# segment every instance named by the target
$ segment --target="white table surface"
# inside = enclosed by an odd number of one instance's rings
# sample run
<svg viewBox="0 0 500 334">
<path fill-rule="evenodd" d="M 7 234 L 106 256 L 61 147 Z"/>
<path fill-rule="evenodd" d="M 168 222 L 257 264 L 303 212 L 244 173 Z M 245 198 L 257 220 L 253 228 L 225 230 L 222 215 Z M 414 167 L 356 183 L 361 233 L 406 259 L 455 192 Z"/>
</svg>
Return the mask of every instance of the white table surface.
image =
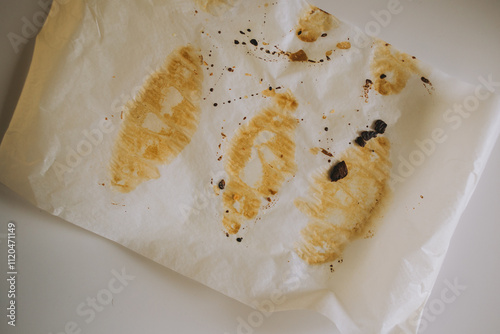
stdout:
<svg viewBox="0 0 500 334">
<path fill-rule="evenodd" d="M 41 211 L 26 202 L 4 186 L 0 186 L 0 333 L 237 333 L 238 319 L 247 319 L 252 309 L 140 256 L 125 248 Z M 429 302 L 422 333 L 430 334 L 445 333 L 500 333 L 500 142 L 497 142 L 477 188 L 459 224 Z M 379 37 L 426 62 L 462 80 L 476 84 L 479 76 L 491 75 L 500 82 L 500 0 L 446 0 L 436 1 L 400 0 L 402 11 L 391 18 L 390 23 L 380 29 Z M 0 135 L 4 133 L 22 88 L 33 50 L 34 37 L 16 54 L 7 37 L 9 32 L 21 34 L 25 20 L 33 22 L 33 15 L 40 15 L 45 0 L 0 0 Z M 257 334 L 337 333 L 334 325 L 321 315 L 308 311 L 292 311 L 273 314 L 252 332 Z M 362 28 L 374 18 L 372 11 L 378 12 L 387 8 L 388 1 L 376 0 L 312 0 L 314 4 Z M 17 222 L 17 319 L 15 328 L 7 325 L 7 281 L 7 259 L 6 226 L 9 221 Z M 466 287 L 452 303 L 441 302 L 446 283 L 455 281 Z M 94 311 L 87 304 L 92 298 L 108 296 L 111 288 L 112 302 Z M 122 282 L 112 279 L 123 270 L 130 276 Z"/>
</svg>

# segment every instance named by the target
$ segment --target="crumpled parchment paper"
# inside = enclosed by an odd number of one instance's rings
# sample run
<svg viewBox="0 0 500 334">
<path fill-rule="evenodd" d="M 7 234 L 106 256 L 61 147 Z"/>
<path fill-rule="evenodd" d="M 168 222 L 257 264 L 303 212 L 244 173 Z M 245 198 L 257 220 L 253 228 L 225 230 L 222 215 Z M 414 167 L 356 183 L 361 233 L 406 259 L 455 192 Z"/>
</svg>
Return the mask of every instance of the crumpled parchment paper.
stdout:
<svg viewBox="0 0 500 334">
<path fill-rule="evenodd" d="M 38 37 L 31 69 L 11 124 L 0 148 L 0 181 L 46 211 L 118 243 L 244 303 L 260 308 L 264 312 L 301 308 L 314 309 L 330 318 L 342 333 L 414 333 L 457 222 L 472 193 L 499 132 L 499 101 L 490 77 L 482 78 L 482 85 L 474 87 L 451 78 L 385 42 L 368 36 L 332 15 L 299 0 L 263 1 L 181 0 L 159 1 L 74 0 L 60 5 L 52 12 Z"/>
</svg>

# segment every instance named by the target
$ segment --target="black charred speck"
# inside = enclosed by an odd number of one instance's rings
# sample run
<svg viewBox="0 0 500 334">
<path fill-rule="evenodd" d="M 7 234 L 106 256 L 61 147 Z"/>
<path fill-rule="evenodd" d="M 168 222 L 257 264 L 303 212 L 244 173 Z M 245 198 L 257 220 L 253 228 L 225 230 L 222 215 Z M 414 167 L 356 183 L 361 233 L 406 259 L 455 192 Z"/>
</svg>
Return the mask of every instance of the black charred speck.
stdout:
<svg viewBox="0 0 500 334">
<path fill-rule="evenodd" d="M 348 174 L 348 170 L 345 161 L 340 161 L 342 162 L 337 163 L 332 169 L 330 173 L 330 181 L 335 182 L 346 177 Z"/>
<path fill-rule="evenodd" d="M 238 45 L 239 44 L 241 43 L 237 40 L 234 40 L 234 44 Z"/>
<path fill-rule="evenodd" d="M 239 237 L 237 238 L 236 239 L 237 242 L 242 242 L 243 238 Z"/>
<path fill-rule="evenodd" d="M 258 41 L 257 43 L 256 39 L 251 39 L 250 42 L 252 45 L 257 46 L 258 46 Z"/>
<path fill-rule="evenodd" d="M 223 178 L 219 183 L 218 185 L 219 189 L 223 190 L 225 187 L 225 181 Z"/>
<path fill-rule="evenodd" d="M 363 138 L 361 137 L 357 137 L 355 140 L 355 141 L 359 146 L 364 147 L 365 147 L 366 144 Z"/>
<path fill-rule="evenodd" d="M 382 120 L 376 120 L 374 124 L 374 130 L 379 134 L 383 134 L 385 131 L 387 127 L 387 124 Z"/>
<path fill-rule="evenodd" d="M 381 74 L 380 77 L 380 79 L 385 79 L 386 77 L 386 75 L 385 74 Z"/>
<path fill-rule="evenodd" d="M 361 133 L 361 137 L 364 141 L 368 141 L 373 138 L 377 137 L 377 132 L 375 131 L 364 131 Z"/>
</svg>

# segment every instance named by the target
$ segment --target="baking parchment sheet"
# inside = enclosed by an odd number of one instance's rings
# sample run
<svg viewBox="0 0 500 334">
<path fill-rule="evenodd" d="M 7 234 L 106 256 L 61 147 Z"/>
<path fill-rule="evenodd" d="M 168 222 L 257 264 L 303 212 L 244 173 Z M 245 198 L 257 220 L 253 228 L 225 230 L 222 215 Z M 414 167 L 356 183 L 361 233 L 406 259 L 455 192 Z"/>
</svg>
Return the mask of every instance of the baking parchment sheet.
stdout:
<svg viewBox="0 0 500 334">
<path fill-rule="evenodd" d="M 13 119 L 0 148 L 0 180 L 39 207 L 116 242 L 242 302 L 269 311 L 302 308 L 315 309 L 330 318 L 342 333 L 415 333 L 419 317 L 443 259 L 457 221 L 471 195 L 498 134 L 499 102 L 492 92 L 496 87 L 491 78 L 483 77 L 482 86 L 474 87 L 458 82 L 382 42 L 362 35 L 360 31 L 334 18 L 314 42 L 301 40 L 299 30 L 312 7 L 301 1 L 264 2 L 170 1 L 121 3 L 117 1 L 69 1 L 54 8 L 38 38 L 30 72 Z M 110 167 L 132 100 L 175 50 L 190 44 L 203 57 L 198 126 L 189 142 L 171 162 L 159 165 L 160 178 L 145 181 L 126 194 L 113 187 Z M 308 198 L 315 177 L 324 173 L 350 150 L 360 150 L 354 140 L 380 118 L 389 124 L 384 136 L 390 143 L 391 168 L 388 190 L 368 236 L 349 243 L 340 258 L 320 264 L 310 264 L 297 254 L 301 233 L 311 219 L 296 207 L 297 199 Z M 236 234 L 228 234 L 224 219 L 223 191 L 217 185 L 223 179 L 229 182 L 227 163 L 234 140 L 264 109 L 273 107 L 273 94 L 292 94 L 297 104 L 292 116 L 298 120 L 293 135 L 295 169 L 268 203 L 263 204 L 255 218 L 245 220 Z M 389 94 L 376 85 L 383 79 L 373 69 L 375 54 L 384 49 L 415 66 L 399 92 Z M 391 62 L 386 81 L 394 80 L 397 66 Z M 300 49 L 308 56 L 306 61 L 291 61 Z M 337 213 L 349 217 L 352 211 Z M 371 189 L 361 189 L 360 197 Z"/>
</svg>

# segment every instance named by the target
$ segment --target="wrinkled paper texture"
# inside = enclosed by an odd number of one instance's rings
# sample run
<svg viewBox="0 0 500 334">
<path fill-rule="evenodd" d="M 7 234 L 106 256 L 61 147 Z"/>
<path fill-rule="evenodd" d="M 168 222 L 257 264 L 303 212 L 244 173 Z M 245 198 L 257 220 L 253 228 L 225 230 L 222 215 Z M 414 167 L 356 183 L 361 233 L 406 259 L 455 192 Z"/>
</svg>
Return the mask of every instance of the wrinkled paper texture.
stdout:
<svg viewBox="0 0 500 334">
<path fill-rule="evenodd" d="M 38 37 L 32 65 L 15 114 L 0 149 L 0 181 L 46 211 L 118 243 L 244 303 L 267 310 L 313 309 L 329 317 L 342 333 L 414 333 L 457 222 L 470 197 L 499 132 L 499 101 L 487 77 L 476 87 L 455 80 L 382 41 L 363 35 L 360 30 L 300 0 L 274 1 L 115 1 L 74 0 L 54 7 Z M 376 120 L 383 120 L 388 127 L 361 147 L 356 141 L 362 131 L 372 131 Z M 348 175 L 332 183 L 329 173 L 339 161 L 345 161 Z"/>
</svg>

